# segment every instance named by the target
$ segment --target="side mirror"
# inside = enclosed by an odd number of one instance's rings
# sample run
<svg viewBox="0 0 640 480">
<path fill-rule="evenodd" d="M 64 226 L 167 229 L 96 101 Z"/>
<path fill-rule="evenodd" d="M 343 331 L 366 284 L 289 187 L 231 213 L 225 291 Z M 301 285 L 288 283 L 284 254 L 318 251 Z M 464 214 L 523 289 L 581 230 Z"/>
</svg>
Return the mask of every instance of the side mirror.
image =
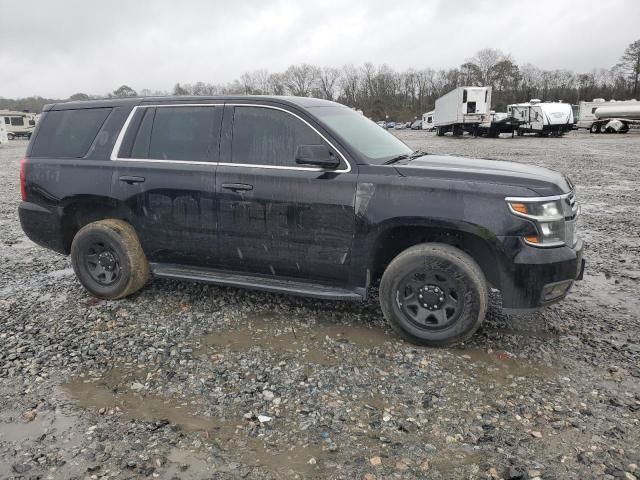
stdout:
<svg viewBox="0 0 640 480">
<path fill-rule="evenodd" d="M 326 145 L 301 145 L 297 147 L 295 158 L 297 164 L 306 165 L 311 165 L 323 168 L 334 169 L 338 167 L 340 163 L 339 159 L 334 154 Z"/>
</svg>

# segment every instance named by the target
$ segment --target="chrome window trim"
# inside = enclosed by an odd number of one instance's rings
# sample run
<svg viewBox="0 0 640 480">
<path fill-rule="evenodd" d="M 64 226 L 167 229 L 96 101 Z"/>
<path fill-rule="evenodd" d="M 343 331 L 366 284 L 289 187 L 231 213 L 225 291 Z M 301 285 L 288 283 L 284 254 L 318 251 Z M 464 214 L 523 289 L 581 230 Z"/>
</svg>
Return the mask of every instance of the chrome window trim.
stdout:
<svg viewBox="0 0 640 480">
<path fill-rule="evenodd" d="M 565 199 L 572 195 L 574 192 L 573 191 L 560 195 L 541 197 L 506 197 L 504 201 L 511 202 L 520 202 L 524 203 L 529 202 L 547 202 L 560 200 Z"/>
<path fill-rule="evenodd" d="M 128 162 L 166 163 L 223 166 L 285 170 L 342 173 L 346 173 L 351 172 L 352 168 L 350 163 L 339 149 L 311 124 L 295 113 L 283 108 L 270 105 L 243 103 L 218 103 L 196 104 L 183 103 L 177 104 L 160 104 L 138 105 L 133 108 L 123 125 L 119 133 L 111 153 L 110 159 L 113 161 Z M 134 115 L 138 108 L 167 107 L 179 107 L 183 106 L 194 107 L 207 107 L 224 106 L 226 105 L 236 107 L 248 107 L 267 108 L 285 112 L 295 117 L 304 123 L 323 139 L 330 147 L 334 149 L 345 163 L 348 167 L 341 169 L 326 169 L 318 167 L 300 167 L 271 165 L 249 164 L 226 162 L 213 162 L 181 160 L 153 159 L 131 158 L 119 158 L 118 154 L 127 130 Z"/>
</svg>

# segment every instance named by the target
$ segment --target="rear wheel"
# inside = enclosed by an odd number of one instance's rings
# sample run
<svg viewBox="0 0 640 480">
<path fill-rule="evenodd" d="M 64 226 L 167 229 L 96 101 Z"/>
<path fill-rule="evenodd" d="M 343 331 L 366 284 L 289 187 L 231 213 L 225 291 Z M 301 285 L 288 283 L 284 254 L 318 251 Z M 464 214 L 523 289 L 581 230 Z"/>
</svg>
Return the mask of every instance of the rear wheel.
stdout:
<svg viewBox="0 0 640 480">
<path fill-rule="evenodd" d="M 149 277 L 149 266 L 135 231 L 131 225 L 121 220 L 109 219 L 91 223 L 80 229 L 73 239 L 71 250 L 71 259 L 74 270 L 80 282 L 90 293 L 99 298 L 116 299 L 125 297 L 135 292 L 144 286 Z"/>
<path fill-rule="evenodd" d="M 15 139 L 15 135 L 12 133 L 8 133 L 7 136 L 8 140 L 13 140 Z"/>
<path fill-rule="evenodd" d="M 488 299 L 488 290 L 484 274 L 478 265 L 469 255 L 449 245 L 433 243 L 426 243 L 409 248 L 397 256 L 389 265 L 383 275 L 380 287 L 380 300 L 383 313 L 390 325 L 401 337 L 416 344 L 432 346 L 448 346 L 465 340 L 473 335 L 485 317 Z"/>
<path fill-rule="evenodd" d="M 599 123 L 595 122 L 591 125 L 590 129 L 590 133 L 594 134 L 602 132 L 601 131 L 601 127 Z"/>
</svg>

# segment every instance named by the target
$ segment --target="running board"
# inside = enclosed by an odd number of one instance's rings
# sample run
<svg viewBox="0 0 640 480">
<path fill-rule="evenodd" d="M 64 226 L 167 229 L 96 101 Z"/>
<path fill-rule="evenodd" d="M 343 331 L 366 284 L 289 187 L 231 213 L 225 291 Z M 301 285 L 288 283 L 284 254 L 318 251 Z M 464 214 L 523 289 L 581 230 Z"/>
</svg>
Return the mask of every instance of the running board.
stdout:
<svg viewBox="0 0 640 480">
<path fill-rule="evenodd" d="M 150 265 L 153 275 L 162 278 L 187 280 L 191 281 L 259 290 L 330 300 L 337 300 L 360 301 L 364 299 L 365 289 L 352 290 L 345 288 L 315 283 L 310 283 L 295 279 L 284 279 L 278 278 L 197 267 L 158 263 L 151 263 Z"/>
</svg>

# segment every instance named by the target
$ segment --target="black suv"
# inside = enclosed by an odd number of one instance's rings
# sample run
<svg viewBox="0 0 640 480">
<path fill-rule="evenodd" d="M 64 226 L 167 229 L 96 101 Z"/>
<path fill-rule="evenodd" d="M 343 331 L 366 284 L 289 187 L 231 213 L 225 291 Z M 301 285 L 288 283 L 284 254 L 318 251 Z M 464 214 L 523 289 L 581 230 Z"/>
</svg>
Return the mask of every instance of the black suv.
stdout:
<svg viewBox="0 0 640 480">
<path fill-rule="evenodd" d="M 306 97 L 174 97 L 117 99 L 47 105 L 21 165 L 22 202 L 19 211 L 22 228 L 31 240 L 70 257 L 79 281 L 95 296 L 117 300 L 141 289 L 151 275 L 251 288 L 335 300 L 363 300 L 370 285 L 378 283 L 382 311 L 395 331 L 408 340 L 425 345 L 448 345 L 472 336 L 484 318 L 490 286 L 502 291 L 503 306 L 508 309 L 534 309 L 564 298 L 575 280 L 583 276 L 582 243 L 574 233 L 578 211 L 572 184 L 565 176 L 547 169 L 505 162 L 432 155 L 412 149 L 353 109 L 331 102 Z"/>
</svg>

